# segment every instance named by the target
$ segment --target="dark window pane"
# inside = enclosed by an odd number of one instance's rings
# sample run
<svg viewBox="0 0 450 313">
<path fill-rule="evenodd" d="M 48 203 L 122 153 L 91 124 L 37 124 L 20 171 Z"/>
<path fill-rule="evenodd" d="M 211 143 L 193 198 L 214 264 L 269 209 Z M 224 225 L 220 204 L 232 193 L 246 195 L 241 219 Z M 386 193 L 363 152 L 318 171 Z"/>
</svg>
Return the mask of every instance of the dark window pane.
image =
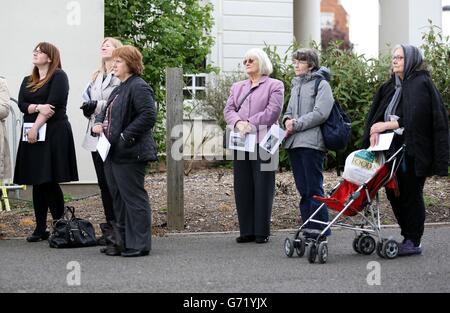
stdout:
<svg viewBox="0 0 450 313">
<path fill-rule="evenodd" d="M 196 77 L 196 86 L 199 86 L 204 87 L 206 83 L 206 77 L 205 77 L 199 76 L 201 77 Z"/>
<path fill-rule="evenodd" d="M 192 86 L 192 77 L 190 76 L 186 77 L 185 75 L 184 80 L 185 84 L 189 87 Z"/>
<path fill-rule="evenodd" d="M 187 89 L 183 90 L 183 93 L 184 99 L 192 99 L 192 92 L 189 90 L 185 90 Z"/>
</svg>

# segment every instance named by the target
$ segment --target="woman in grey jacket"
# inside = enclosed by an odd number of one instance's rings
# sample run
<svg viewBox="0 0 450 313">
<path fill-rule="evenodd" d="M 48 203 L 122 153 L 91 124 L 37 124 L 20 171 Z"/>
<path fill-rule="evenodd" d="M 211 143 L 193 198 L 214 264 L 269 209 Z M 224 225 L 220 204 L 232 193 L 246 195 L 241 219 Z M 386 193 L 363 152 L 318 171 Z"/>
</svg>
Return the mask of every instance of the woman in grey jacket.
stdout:
<svg viewBox="0 0 450 313">
<path fill-rule="evenodd" d="M 295 179 L 296 186 L 301 196 L 300 207 L 300 213 L 303 221 L 307 220 L 317 209 L 320 204 L 311 197 L 315 195 L 323 196 L 323 165 L 326 149 L 324 144 L 320 126 L 326 121 L 331 111 L 334 101 L 331 88 L 327 81 L 330 75 L 329 70 L 323 67 L 319 69 L 319 59 L 317 53 L 311 49 L 300 49 L 294 53 L 293 58 L 294 69 L 296 76 L 293 80 L 293 85 L 287 110 L 283 118 L 283 124 L 287 130 L 284 147 L 288 152 Z M 323 225 L 309 222 L 304 232 L 305 237 L 314 237 L 318 230 L 324 229 Z M 320 221 L 328 222 L 328 212 L 325 205 L 316 217 Z M 318 86 L 317 95 L 315 95 L 315 81 L 319 78 L 323 79 Z M 329 230 L 325 235 L 330 235 Z"/>
<path fill-rule="evenodd" d="M 103 236 L 99 238 L 98 243 L 102 245 L 106 244 L 105 240 L 112 231 L 112 224 L 115 220 L 113 208 L 113 201 L 106 181 L 103 162 L 97 150 L 98 137 L 91 134 L 91 130 L 95 122 L 95 118 L 103 109 L 112 91 L 120 84 L 120 80 L 113 74 L 112 70 L 113 66 L 112 53 L 115 49 L 122 46 L 121 42 L 114 38 L 107 37 L 102 41 L 101 50 L 101 67 L 95 72 L 91 81 L 83 94 L 84 103 L 81 107 L 84 115 L 88 120 L 88 125 L 82 147 L 91 152 L 96 173 L 106 220 L 106 223 L 101 223 L 100 226 Z"/>
</svg>

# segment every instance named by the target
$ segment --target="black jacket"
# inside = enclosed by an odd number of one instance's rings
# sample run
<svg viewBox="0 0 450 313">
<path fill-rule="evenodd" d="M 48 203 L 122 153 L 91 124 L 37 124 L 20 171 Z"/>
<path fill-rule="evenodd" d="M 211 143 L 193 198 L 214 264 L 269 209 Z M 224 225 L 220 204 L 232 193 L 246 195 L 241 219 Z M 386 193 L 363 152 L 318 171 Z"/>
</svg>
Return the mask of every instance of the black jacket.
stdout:
<svg viewBox="0 0 450 313">
<path fill-rule="evenodd" d="M 404 137 L 405 135 L 406 150 L 407 154 L 415 158 L 415 172 L 417 176 L 422 177 L 435 175 L 448 176 L 449 154 L 449 139 L 448 118 L 446 110 L 441 96 L 431 79 L 428 72 L 422 70 L 415 72 L 402 83 L 402 93 L 401 97 L 402 119 L 400 123 L 405 129 Z M 393 75 L 390 80 L 386 82 L 380 87 L 375 96 L 368 116 L 362 143 L 362 147 L 366 148 L 370 146 L 370 137 L 369 135 L 371 126 L 377 122 L 384 121 L 384 113 L 395 91 L 395 78 Z"/>
<path fill-rule="evenodd" d="M 102 123 L 106 116 L 106 112 L 112 101 L 114 101 L 110 121 L 110 134 L 109 138 L 111 145 L 109 156 L 113 162 L 120 163 L 128 163 L 152 161 L 157 160 L 157 149 L 156 144 L 151 134 L 151 130 L 156 120 L 156 110 L 153 95 L 153 91 L 149 85 L 139 76 L 134 75 L 130 77 L 112 92 L 104 109 L 96 118 L 96 123 Z"/>
</svg>

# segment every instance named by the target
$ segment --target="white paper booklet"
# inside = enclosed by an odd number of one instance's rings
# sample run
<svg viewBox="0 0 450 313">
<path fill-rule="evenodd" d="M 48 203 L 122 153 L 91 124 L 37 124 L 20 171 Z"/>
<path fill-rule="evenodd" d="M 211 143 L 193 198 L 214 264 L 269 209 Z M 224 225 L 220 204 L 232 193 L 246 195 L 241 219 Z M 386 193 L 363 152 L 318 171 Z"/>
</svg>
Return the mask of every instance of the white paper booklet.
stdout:
<svg viewBox="0 0 450 313">
<path fill-rule="evenodd" d="M 101 134 L 96 147 L 98 152 L 100 155 L 103 161 L 104 163 L 106 159 L 110 149 L 111 144 L 110 143 L 104 134 L 103 133 Z"/>
<path fill-rule="evenodd" d="M 267 133 L 259 144 L 261 148 L 272 154 L 276 154 L 275 153 L 279 147 L 285 136 L 285 131 L 282 129 L 276 124 L 274 124 Z"/>
<path fill-rule="evenodd" d="M 388 150 L 392 142 L 394 134 L 394 132 L 388 132 L 390 133 L 381 134 L 379 135 L 378 140 L 378 144 L 372 147 L 370 147 L 366 150 L 371 151 L 381 151 Z"/>
<path fill-rule="evenodd" d="M 37 136 L 37 141 L 45 141 L 46 135 L 47 122 L 39 128 Z M 34 123 L 25 123 L 23 124 L 22 141 L 28 141 L 28 137 L 27 135 L 28 131 L 32 128 Z"/>
<path fill-rule="evenodd" d="M 230 131 L 229 142 L 229 146 L 228 144 L 229 149 L 243 151 L 250 152 L 254 152 L 256 141 L 256 134 L 246 134 L 243 138 L 239 132 Z"/>
</svg>

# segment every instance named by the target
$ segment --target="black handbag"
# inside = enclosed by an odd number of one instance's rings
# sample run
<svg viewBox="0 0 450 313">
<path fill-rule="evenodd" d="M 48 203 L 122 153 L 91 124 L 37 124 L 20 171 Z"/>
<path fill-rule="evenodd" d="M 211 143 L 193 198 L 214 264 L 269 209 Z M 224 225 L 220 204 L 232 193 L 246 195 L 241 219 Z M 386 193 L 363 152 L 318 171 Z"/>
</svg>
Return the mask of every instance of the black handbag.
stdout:
<svg viewBox="0 0 450 313">
<path fill-rule="evenodd" d="M 87 247 L 97 245 L 94 226 L 89 221 L 75 217 L 75 208 L 73 207 L 66 206 L 63 217 L 55 222 L 53 225 L 53 230 L 48 240 L 50 247 L 55 248 L 64 248 Z"/>
<path fill-rule="evenodd" d="M 232 131 L 232 127 L 230 127 L 227 125 L 224 131 L 223 136 L 223 148 L 228 149 L 229 143 L 230 132 Z M 239 112 L 239 111 L 241 108 L 243 103 L 248 96 L 253 92 L 254 88 L 253 88 L 249 90 L 249 91 L 241 100 L 238 106 L 235 111 L 235 112 Z"/>
</svg>

